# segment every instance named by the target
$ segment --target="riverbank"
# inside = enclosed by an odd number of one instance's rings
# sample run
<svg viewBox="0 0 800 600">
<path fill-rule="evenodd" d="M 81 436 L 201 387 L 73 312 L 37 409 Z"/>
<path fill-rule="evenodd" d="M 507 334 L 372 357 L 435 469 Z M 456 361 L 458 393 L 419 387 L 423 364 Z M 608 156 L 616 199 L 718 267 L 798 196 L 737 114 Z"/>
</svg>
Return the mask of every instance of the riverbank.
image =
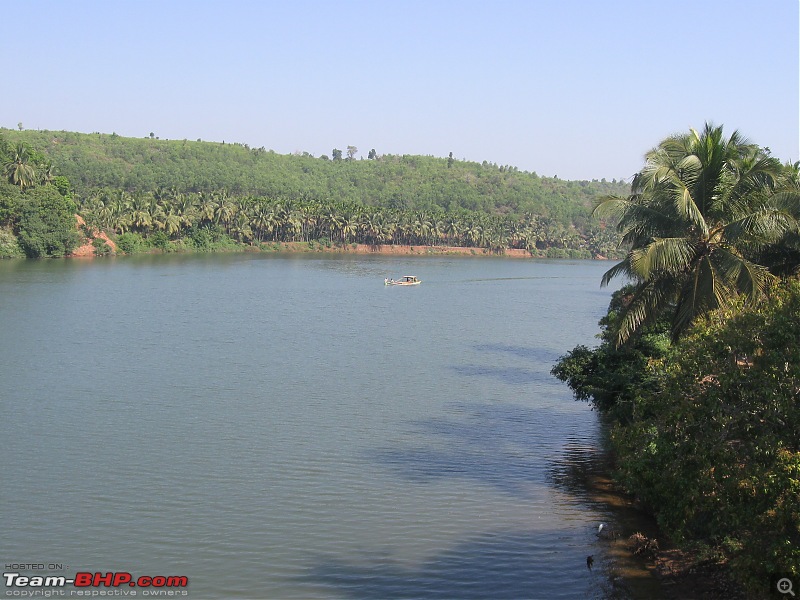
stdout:
<svg viewBox="0 0 800 600">
<path fill-rule="evenodd" d="M 534 257 L 529 251 L 522 249 L 505 249 L 497 251 L 485 248 L 473 247 L 442 246 L 404 245 L 383 244 L 379 245 L 358 244 L 354 243 L 341 245 L 326 245 L 315 242 L 281 242 L 272 244 L 262 244 L 261 251 L 294 252 L 306 253 L 312 252 L 367 255 L 371 254 L 382 255 L 460 255 L 483 256 L 500 256 L 512 258 L 530 258 Z"/>
<path fill-rule="evenodd" d="M 500 257 L 517 259 L 576 258 L 600 260 L 609 260 L 602 255 L 576 257 L 565 255 L 556 255 L 543 251 L 533 253 L 524 249 L 493 249 L 477 247 L 381 244 L 375 245 L 351 243 L 334 245 L 314 241 L 306 242 L 270 242 L 257 245 L 238 244 L 234 242 L 198 249 L 182 241 L 170 242 L 163 247 L 153 248 L 143 248 L 133 253 L 182 253 L 205 252 L 254 252 L 277 253 L 321 253 L 367 255 L 410 256 L 475 256 Z M 75 249 L 68 257 L 84 258 L 123 252 L 115 242 L 104 233 L 95 231 L 94 238 L 85 238 L 81 246 Z M 102 253 L 96 252 L 97 244 L 96 240 L 102 240 Z"/>
<path fill-rule="evenodd" d="M 612 587 L 624 589 L 622 595 L 637 598 L 672 600 L 742 600 L 749 597 L 732 576 L 726 564 L 711 559 L 698 552 L 678 548 L 658 526 L 655 519 L 639 505 L 635 498 L 621 491 L 611 475 L 613 468 L 610 457 L 598 455 L 591 463 L 593 467 L 584 473 L 582 484 L 592 502 L 603 506 L 611 517 L 610 534 L 602 537 L 611 563 L 609 571 Z"/>
</svg>

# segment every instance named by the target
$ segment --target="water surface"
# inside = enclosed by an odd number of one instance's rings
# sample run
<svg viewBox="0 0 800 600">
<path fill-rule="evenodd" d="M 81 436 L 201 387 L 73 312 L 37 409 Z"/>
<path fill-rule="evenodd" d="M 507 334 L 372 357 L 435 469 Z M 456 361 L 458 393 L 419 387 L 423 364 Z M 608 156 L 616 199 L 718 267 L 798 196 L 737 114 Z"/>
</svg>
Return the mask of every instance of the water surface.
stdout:
<svg viewBox="0 0 800 600">
<path fill-rule="evenodd" d="M 617 597 L 608 549 L 594 535 L 598 523 L 616 518 L 582 486 L 582 472 L 596 466 L 601 433 L 596 415 L 548 373 L 557 358 L 578 343 L 591 345 L 611 292 L 598 286 L 607 263 L 451 257 L 276 256 L 275 255 L 147 256 L 88 261 L 12 261 L 0 263 L 0 381 L 0 448 L 5 466 L 0 498 L 4 516 L 0 547 L 3 562 L 63 563 L 65 575 L 77 571 L 128 571 L 136 575 L 186 575 L 191 598 L 535 598 Z M 410 288 L 383 286 L 383 278 L 416 274 L 424 283 Z M 593 572 L 584 565 L 588 554 L 596 556 Z"/>
</svg>

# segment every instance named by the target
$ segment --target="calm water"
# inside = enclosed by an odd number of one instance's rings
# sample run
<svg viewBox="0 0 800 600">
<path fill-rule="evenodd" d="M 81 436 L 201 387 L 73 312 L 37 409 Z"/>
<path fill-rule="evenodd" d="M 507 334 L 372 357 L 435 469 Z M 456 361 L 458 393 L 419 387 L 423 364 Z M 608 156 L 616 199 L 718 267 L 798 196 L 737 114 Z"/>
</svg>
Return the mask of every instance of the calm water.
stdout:
<svg viewBox="0 0 800 600">
<path fill-rule="evenodd" d="M 603 598 L 616 594 L 609 552 L 594 534 L 597 524 L 616 517 L 591 498 L 581 480 L 596 462 L 600 433 L 596 415 L 548 373 L 555 359 L 578 343 L 592 344 L 611 292 L 598 287 L 606 263 L 468 258 L 224 255 L 138 257 L 102 260 L 0 262 L 0 395 L 0 449 L 2 456 L 0 560 L 62 564 L 65 576 L 78 571 L 127 571 L 135 575 L 186 575 L 191 598 Z M 383 277 L 417 274 L 424 282 L 416 288 L 385 287 Z M 596 556 L 592 573 L 584 565 L 588 554 Z"/>
</svg>

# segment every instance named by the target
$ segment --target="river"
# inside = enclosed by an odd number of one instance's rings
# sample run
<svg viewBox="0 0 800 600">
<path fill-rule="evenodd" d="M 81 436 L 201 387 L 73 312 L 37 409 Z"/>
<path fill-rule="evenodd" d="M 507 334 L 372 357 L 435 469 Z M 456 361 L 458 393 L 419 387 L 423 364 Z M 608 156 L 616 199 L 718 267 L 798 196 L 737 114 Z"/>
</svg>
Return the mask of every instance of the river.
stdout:
<svg viewBox="0 0 800 600">
<path fill-rule="evenodd" d="M 138 576 L 185 576 L 189 598 L 622 598 L 614 554 L 595 534 L 599 522 L 615 525 L 625 515 L 596 499 L 584 482 L 600 465 L 602 429 L 597 416 L 548 373 L 558 357 L 580 343 L 591 346 L 612 292 L 598 285 L 607 262 L 455 257 L 224 254 L 106 258 L 98 260 L 0 261 L 0 382 L 0 449 L 3 458 L 1 560 L 25 575 L 123 572 Z M 383 279 L 411 274 L 424 282 L 415 288 L 384 286 Z M 586 569 L 586 556 L 594 555 L 594 569 Z"/>
</svg>

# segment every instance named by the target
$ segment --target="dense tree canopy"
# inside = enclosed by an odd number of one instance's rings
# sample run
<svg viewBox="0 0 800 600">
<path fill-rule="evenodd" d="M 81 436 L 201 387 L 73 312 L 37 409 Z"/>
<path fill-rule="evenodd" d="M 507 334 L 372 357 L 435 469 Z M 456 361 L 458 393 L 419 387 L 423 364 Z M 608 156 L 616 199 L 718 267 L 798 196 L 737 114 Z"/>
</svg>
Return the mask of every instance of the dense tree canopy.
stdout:
<svg viewBox="0 0 800 600">
<path fill-rule="evenodd" d="M 3 130 L 0 134 L 8 149 L 24 142 L 26 151 L 36 154 L 37 181 L 71 185 L 81 215 L 91 226 L 113 235 L 126 235 L 121 248 L 196 249 L 197 241 L 207 242 L 255 245 L 278 242 L 301 242 L 478 246 L 498 253 L 507 248 L 523 248 L 541 256 L 581 258 L 616 255 L 618 238 L 612 230 L 590 219 L 590 206 L 600 194 L 623 189 L 621 182 L 571 182 L 541 177 L 509 167 L 419 156 L 380 156 L 372 149 L 369 160 L 355 160 L 356 146 L 348 146 L 347 160 L 334 148 L 334 162 L 305 153 L 288 156 L 235 144 L 124 138 L 116 135 Z M 67 178 L 59 182 L 50 164 Z"/>
<path fill-rule="evenodd" d="M 736 133 L 725 139 L 720 128 L 706 126 L 703 131 L 670 137 L 646 155 L 646 165 L 634 179 L 630 195 L 603 198 L 597 212 L 616 217 L 624 241 L 631 247 L 625 258 L 604 275 L 603 284 L 620 275 L 632 282 L 613 295 L 597 349 L 578 346 L 558 361 L 551 373 L 569 384 L 577 399 L 591 401 L 611 423 L 618 479 L 652 511 L 673 540 L 700 544 L 733 566 L 735 574 L 759 593 L 772 573 L 800 574 L 800 282 L 800 198 L 797 165 L 783 165 Z"/>
<path fill-rule="evenodd" d="M 724 307 L 742 294 L 756 301 L 770 279 L 769 265 L 757 262 L 766 248 L 773 247 L 788 234 L 797 235 L 800 198 L 795 189 L 776 194 L 781 188 L 791 189 L 791 184 L 781 163 L 759 147 L 749 143 L 735 132 L 726 140 L 721 127 L 706 126 L 704 131 L 669 137 L 647 154 L 645 167 L 635 176 L 630 195 L 605 197 L 598 206 L 595 213 L 617 219 L 623 242 L 631 248 L 625 259 L 606 273 L 603 284 L 620 275 L 638 283 L 620 323 L 617 342 L 622 344 L 642 325 L 669 312 L 674 338 L 683 333 L 696 317 L 714 309 Z"/>
<path fill-rule="evenodd" d="M 522 215 L 528 213 L 553 220 L 564 227 L 587 223 L 593 202 L 602 194 L 623 193 L 623 182 L 585 181 L 566 181 L 521 171 L 513 167 L 454 160 L 451 169 L 447 169 L 448 159 L 425 156 L 374 155 L 374 160 L 323 160 L 304 153 L 281 155 L 263 148 L 251 148 L 244 144 L 128 138 L 116 135 L 5 129 L 0 134 L 10 144 L 22 143 L 48 157 L 62 175 L 68 177 L 77 193 L 84 196 L 103 187 L 130 193 L 156 193 L 162 190 L 174 190 L 181 193 L 218 193 L 224 191 L 234 198 L 250 196 L 297 201 L 305 200 L 342 202 L 387 208 L 421 210 L 467 210 L 498 214 Z"/>
</svg>

